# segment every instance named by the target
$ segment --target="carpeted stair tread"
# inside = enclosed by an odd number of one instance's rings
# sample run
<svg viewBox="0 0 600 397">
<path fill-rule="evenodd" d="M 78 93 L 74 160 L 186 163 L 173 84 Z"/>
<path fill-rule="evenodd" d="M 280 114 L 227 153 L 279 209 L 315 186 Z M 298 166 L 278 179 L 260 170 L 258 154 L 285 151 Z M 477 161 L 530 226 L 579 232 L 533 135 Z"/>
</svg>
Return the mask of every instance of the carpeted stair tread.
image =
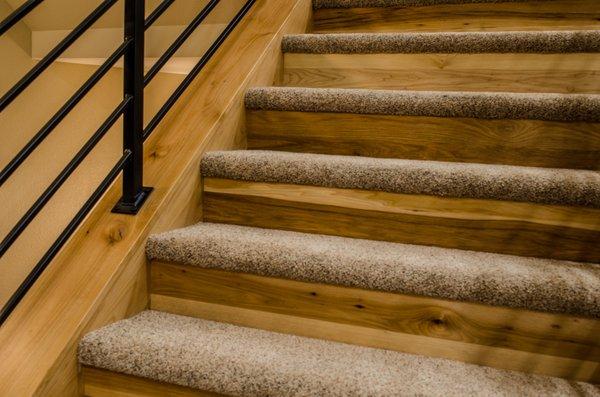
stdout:
<svg viewBox="0 0 600 397">
<path fill-rule="evenodd" d="M 600 392 L 594 385 L 555 378 L 494 369 L 442 359 L 431 358 L 271 332 L 153 311 L 145 311 L 132 318 L 109 325 L 85 336 L 79 346 L 79 359 L 81 364 L 150 379 L 233 396 L 307 396 L 412 395 L 445 396 L 452 395 L 493 396 L 598 396 Z"/>
<path fill-rule="evenodd" d="M 600 208 L 600 172 L 595 171 L 447 162 L 378 158 L 253 150 L 208 152 L 203 158 L 201 168 L 203 177 L 208 177 L 258 182 L 282 183 L 337 188 L 370 190 L 409 194 L 418 194 L 459 198 L 502 200 L 548 204 L 582 206 Z"/>
<path fill-rule="evenodd" d="M 567 121 L 600 122 L 600 95 L 594 94 L 517 93 L 499 92 L 412 91 L 359 89 L 287 87 L 256 87 L 248 90 L 245 96 L 246 107 L 252 110 L 346 113 L 386 115 L 494 119 L 533 119 L 551 121 Z"/>
<path fill-rule="evenodd" d="M 152 260 L 301 281 L 477 303 L 600 318 L 600 265 L 523 257 L 367 240 L 211 223 L 200 223 L 192 226 L 151 236 L 147 244 L 147 256 Z"/>
<path fill-rule="evenodd" d="M 342 33 L 320 34 L 297 34 L 284 36 L 282 43 L 282 49 L 284 53 L 329 54 L 366 54 L 389 53 L 595 53 L 600 52 L 600 30 L 581 30 L 577 31 L 514 31 L 492 32 L 436 32 L 414 33 Z"/>
<path fill-rule="evenodd" d="M 328 8 L 346 8 L 397 7 L 411 7 L 440 5 L 459 4 L 486 3 L 497 3 L 520 2 L 530 2 L 541 1 L 539 0 L 313 0 L 313 8 L 317 9 Z"/>
</svg>

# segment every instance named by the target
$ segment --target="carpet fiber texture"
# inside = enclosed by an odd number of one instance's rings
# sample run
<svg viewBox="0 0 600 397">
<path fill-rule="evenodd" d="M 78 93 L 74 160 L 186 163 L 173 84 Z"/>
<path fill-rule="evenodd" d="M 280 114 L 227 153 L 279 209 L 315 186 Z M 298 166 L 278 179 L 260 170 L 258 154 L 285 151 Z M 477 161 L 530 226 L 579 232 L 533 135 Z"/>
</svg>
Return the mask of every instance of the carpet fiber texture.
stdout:
<svg viewBox="0 0 600 397">
<path fill-rule="evenodd" d="M 82 364 L 184 386 L 235 396 L 400 396 L 414 395 L 441 396 L 600 396 L 600 390 L 591 384 L 570 382 L 561 379 L 500 370 L 445 360 L 361 347 L 264 331 L 152 311 L 146 311 L 130 319 L 115 323 L 86 335 L 79 345 L 79 357 Z"/>
<path fill-rule="evenodd" d="M 196 225 L 151 236 L 146 247 L 149 259 L 201 267 L 309 282 L 496 305 L 600 318 L 600 265 L 588 264 L 412 245 L 220 224 L 200 223 Z"/>
<path fill-rule="evenodd" d="M 248 90 L 245 97 L 246 107 L 253 110 L 260 110 L 370 114 L 416 116 L 476 118 L 483 119 L 532 119 L 552 121 L 577 121 L 600 122 L 600 94 L 560 94 L 546 93 L 542 94 L 497 92 L 405 91 L 361 89 L 285 87 L 256 87 Z"/>
<path fill-rule="evenodd" d="M 420 194 L 447 197 L 517 201 L 545 204 L 572 205 L 600 208 L 600 172 L 595 171 L 462 163 L 396 159 L 391 159 L 253 150 L 207 152 L 202 161 L 202 176 L 249 181 L 296 184 L 338 188 L 371 190 L 410 194 Z"/>
<path fill-rule="evenodd" d="M 377 7 L 405 7 L 426 6 L 450 4 L 492 3 L 524 2 L 539 1 L 541 0 L 313 0 L 313 6 L 315 9 L 328 8 L 354 8 Z"/>
<path fill-rule="evenodd" d="M 423 33 L 349 33 L 327 34 L 301 34 L 284 36 L 282 43 L 282 52 L 293 53 L 325 54 L 422 53 L 583 53 L 595 53 L 600 52 L 600 30 L 590 30 L 586 31 L 540 31 L 480 32 L 445 32 Z"/>
</svg>

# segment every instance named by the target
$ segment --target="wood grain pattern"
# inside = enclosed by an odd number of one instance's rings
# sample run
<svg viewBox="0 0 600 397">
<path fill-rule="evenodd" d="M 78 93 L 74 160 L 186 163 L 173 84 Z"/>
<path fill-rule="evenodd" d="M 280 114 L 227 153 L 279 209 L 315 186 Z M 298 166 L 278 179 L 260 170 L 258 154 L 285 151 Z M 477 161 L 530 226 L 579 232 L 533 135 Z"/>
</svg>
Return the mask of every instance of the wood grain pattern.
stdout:
<svg viewBox="0 0 600 397">
<path fill-rule="evenodd" d="M 391 54 L 295 54 L 289 53 L 284 56 L 284 70 L 283 85 L 301 87 L 358 88 L 409 90 L 509 92 L 559 93 L 583 93 L 594 94 L 600 92 L 600 54 L 579 53 L 575 54 Z"/>
<path fill-rule="evenodd" d="M 438 31 L 493 31 L 516 30 L 573 30 L 598 29 L 600 14 L 596 0 L 557 0 L 516 3 L 439 5 L 424 7 L 325 9 L 314 10 L 313 33 L 345 32 L 402 32 L 415 31 L 419 32 Z"/>
<path fill-rule="evenodd" d="M 534 204 L 487 200 L 459 199 L 347 189 L 339 189 L 310 186 L 204 179 L 204 221 L 225 223 L 378 240 L 519 255 L 592 262 L 600 262 L 600 218 L 598 210 L 574 207 L 547 206 Z"/>
<path fill-rule="evenodd" d="M 575 122 L 571 123 L 534 120 L 485 120 L 465 118 L 453 118 L 327 113 L 247 110 L 246 115 L 248 142 L 248 149 L 263 149 L 300 152 L 441 161 L 451 161 L 596 170 L 600 168 L 600 124 Z"/>
<path fill-rule="evenodd" d="M 600 323 L 596 320 L 471 303 L 459 302 L 288 280 L 166 263 L 153 262 L 151 272 L 151 305 L 153 309 L 266 329 L 377 347 L 447 358 L 504 368 L 589 380 L 600 359 L 600 343 L 596 336 L 600 330 Z M 357 336 L 356 327 L 378 336 L 374 339 Z M 303 319 L 307 319 L 336 324 L 316 327 Z M 218 314 L 206 312 L 207 306 L 202 304 L 219 305 Z M 223 314 L 240 312 L 250 310 L 253 316 Z M 334 327 L 338 332 L 331 335 L 323 329 Z M 285 321 L 276 321 L 277 315 L 287 316 Z"/>
<path fill-rule="evenodd" d="M 221 396 L 220 394 L 159 382 L 139 377 L 88 367 L 83 367 L 82 371 L 83 383 L 83 392 L 86 397 L 162 397 L 166 396 L 177 397 L 211 397 Z"/>
<path fill-rule="evenodd" d="M 206 150 L 241 148 L 245 141 L 243 125 L 244 116 L 243 95 L 249 85 L 270 85 L 278 74 L 281 63 L 280 41 L 283 34 L 305 32 L 310 19 L 311 5 L 310 0 L 282 0 L 275 3 L 260 0 L 177 103 L 171 112 L 145 144 L 145 184 L 156 188 L 137 217 L 113 214 L 109 211 L 120 196 L 120 186 L 115 185 L 98 204 L 86 221 L 34 286 L 0 331 L 0 389 L 6 396 L 79 396 L 76 348 L 82 334 L 130 315 L 145 308 L 147 304 L 145 242 L 149 233 L 188 225 L 199 219 L 201 199 L 199 168 L 200 158 Z"/>
</svg>

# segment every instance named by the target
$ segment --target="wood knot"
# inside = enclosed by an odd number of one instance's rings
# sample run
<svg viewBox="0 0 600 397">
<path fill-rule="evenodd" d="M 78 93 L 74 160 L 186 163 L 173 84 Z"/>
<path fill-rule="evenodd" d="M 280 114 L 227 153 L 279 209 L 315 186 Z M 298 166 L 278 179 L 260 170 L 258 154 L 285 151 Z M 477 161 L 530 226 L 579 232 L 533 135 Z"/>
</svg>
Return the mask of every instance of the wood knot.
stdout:
<svg viewBox="0 0 600 397">
<path fill-rule="evenodd" d="M 108 235 L 108 240 L 110 244 L 113 244 L 119 242 L 123 240 L 126 234 L 126 229 L 125 225 L 118 225 L 110 228 Z"/>
<path fill-rule="evenodd" d="M 157 146 L 151 149 L 149 153 L 149 157 L 152 159 L 158 159 L 164 157 L 165 157 L 168 152 L 168 151 L 165 147 L 156 145 Z"/>
</svg>

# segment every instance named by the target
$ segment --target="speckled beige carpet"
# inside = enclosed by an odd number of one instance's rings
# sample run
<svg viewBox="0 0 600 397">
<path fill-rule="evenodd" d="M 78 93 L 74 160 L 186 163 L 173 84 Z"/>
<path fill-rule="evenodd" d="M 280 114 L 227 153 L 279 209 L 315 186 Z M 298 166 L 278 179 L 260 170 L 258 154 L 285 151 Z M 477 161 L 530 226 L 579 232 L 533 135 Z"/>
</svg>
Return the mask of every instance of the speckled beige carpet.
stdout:
<svg viewBox="0 0 600 397">
<path fill-rule="evenodd" d="M 264 331 L 152 311 L 146 311 L 130 319 L 118 322 L 86 335 L 79 345 L 79 357 L 82 364 L 189 387 L 236 396 L 500 396 L 600 396 L 600 389 L 590 384 L 570 382 L 560 379 L 494 369 L 452 361 L 355 346 Z"/>
<path fill-rule="evenodd" d="M 420 53 L 577 53 L 585 52 L 594 53 L 600 52 L 600 31 L 589 30 L 587 31 L 537 31 L 483 32 L 445 32 L 423 33 L 345 33 L 323 34 L 302 34 L 285 36 L 282 43 L 282 50 L 288 53 L 333 54 Z"/>
<path fill-rule="evenodd" d="M 592 94 L 511 93 L 501 92 L 404 91 L 361 89 L 287 87 L 257 87 L 247 91 L 245 101 L 247 108 L 257 110 L 353 113 L 368 114 L 471 118 L 490 119 L 532 119 L 552 121 L 577 121 L 600 122 L 600 95 Z"/>
</svg>

